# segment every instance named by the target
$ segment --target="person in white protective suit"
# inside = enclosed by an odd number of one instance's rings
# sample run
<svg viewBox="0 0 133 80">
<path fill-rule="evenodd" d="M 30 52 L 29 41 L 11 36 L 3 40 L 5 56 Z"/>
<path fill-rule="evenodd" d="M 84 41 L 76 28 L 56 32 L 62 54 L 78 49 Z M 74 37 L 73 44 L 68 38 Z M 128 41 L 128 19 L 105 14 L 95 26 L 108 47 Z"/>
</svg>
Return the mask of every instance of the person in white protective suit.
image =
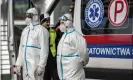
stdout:
<svg viewBox="0 0 133 80">
<path fill-rule="evenodd" d="M 39 26 L 38 11 L 34 8 L 30 8 L 26 13 L 26 20 L 27 26 L 23 31 L 21 37 L 21 39 L 19 49 L 19 53 L 16 63 L 16 71 L 19 75 L 20 73 L 20 69 L 22 66 L 23 70 L 23 80 L 43 80 L 43 76 L 45 69 L 46 64 L 49 51 L 49 32 L 45 28 L 40 25 Z"/>
<path fill-rule="evenodd" d="M 81 34 L 78 33 L 74 28 L 72 22 L 72 18 L 71 14 L 67 14 L 69 13 L 65 14 L 60 18 L 60 30 L 64 33 L 58 45 L 57 52 L 57 63 L 58 73 L 60 80 L 85 80 L 85 75 L 83 67 L 87 64 L 89 60 L 89 56 L 87 50 L 87 46 L 86 41 Z"/>
</svg>

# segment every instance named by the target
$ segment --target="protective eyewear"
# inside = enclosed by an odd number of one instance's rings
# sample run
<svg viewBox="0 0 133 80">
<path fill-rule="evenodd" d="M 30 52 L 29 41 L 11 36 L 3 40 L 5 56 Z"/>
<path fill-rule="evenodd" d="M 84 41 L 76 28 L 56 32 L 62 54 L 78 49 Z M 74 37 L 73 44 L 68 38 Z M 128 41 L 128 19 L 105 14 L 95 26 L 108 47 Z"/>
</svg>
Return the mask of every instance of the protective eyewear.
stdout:
<svg viewBox="0 0 133 80">
<path fill-rule="evenodd" d="M 31 18 L 35 15 L 36 15 L 38 14 L 26 13 L 25 15 L 25 19 L 26 17 Z"/>
<path fill-rule="evenodd" d="M 73 21 L 69 19 L 65 16 L 62 16 L 58 19 L 64 21 L 70 20 L 68 21 Z"/>
<path fill-rule="evenodd" d="M 26 13 L 25 16 L 25 18 L 29 17 L 27 18 L 32 18 L 33 16 L 33 14 L 31 13 Z"/>
</svg>

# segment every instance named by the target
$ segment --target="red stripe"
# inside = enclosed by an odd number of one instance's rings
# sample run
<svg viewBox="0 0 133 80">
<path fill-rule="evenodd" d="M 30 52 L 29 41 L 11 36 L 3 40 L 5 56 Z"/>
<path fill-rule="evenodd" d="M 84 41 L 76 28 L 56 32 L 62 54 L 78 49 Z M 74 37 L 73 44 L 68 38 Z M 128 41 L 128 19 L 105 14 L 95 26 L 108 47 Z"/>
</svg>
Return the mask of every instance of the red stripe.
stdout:
<svg viewBox="0 0 133 80">
<path fill-rule="evenodd" d="M 133 34 L 113 34 L 109 35 L 111 34 L 107 35 L 108 34 L 104 35 L 88 35 L 83 37 L 87 40 L 88 45 L 89 44 L 133 44 Z"/>
</svg>

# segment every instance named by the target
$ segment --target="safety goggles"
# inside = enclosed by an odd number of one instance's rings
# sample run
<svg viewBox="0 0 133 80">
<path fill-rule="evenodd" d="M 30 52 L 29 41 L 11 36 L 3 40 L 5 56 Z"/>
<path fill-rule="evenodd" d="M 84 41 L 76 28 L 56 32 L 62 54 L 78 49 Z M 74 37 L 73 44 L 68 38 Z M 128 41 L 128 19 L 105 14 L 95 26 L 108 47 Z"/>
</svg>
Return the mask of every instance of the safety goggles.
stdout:
<svg viewBox="0 0 133 80">
<path fill-rule="evenodd" d="M 58 19 L 64 21 L 70 20 L 68 21 L 73 21 L 69 19 L 65 16 L 62 16 Z"/>
<path fill-rule="evenodd" d="M 28 18 L 26 17 L 31 18 L 35 15 L 36 15 L 38 14 L 26 13 L 25 16 L 25 18 Z"/>
</svg>

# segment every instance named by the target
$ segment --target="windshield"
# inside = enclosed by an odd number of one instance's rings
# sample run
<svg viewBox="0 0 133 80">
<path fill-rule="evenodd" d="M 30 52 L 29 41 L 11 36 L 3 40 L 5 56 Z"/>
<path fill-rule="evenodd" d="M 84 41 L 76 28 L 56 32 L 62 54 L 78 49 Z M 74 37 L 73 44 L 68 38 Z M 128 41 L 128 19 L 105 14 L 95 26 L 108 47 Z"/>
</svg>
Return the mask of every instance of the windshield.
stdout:
<svg viewBox="0 0 133 80">
<path fill-rule="evenodd" d="M 107 0 L 81 0 L 82 4 L 81 2 L 81 20 L 82 32 L 84 35 L 97 34 L 131 34 L 132 32 L 132 27 L 133 23 L 132 22 L 133 12 L 130 10 L 133 10 L 133 7 L 131 6 L 133 1 L 129 0 L 122 1 L 117 1 L 111 0 L 113 1 Z"/>
</svg>

